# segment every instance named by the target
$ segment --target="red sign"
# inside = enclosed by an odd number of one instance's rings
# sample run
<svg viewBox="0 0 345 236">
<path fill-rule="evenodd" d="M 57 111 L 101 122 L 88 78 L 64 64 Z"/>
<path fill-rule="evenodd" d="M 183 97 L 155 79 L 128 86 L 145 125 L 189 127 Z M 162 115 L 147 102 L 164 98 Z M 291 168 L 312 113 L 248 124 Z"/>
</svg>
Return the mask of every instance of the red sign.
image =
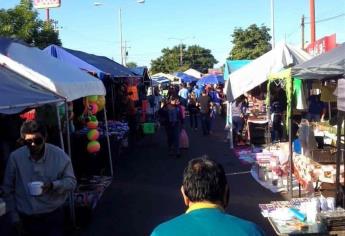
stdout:
<svg viewBox="0 0 345 236">
<path fill-rule="evenodd" d="M 45 8 L 43 9 L 47 8 L 51 8 L 60 7 L 61 3 L 61 1 L 59 0 L 33 0 L 33 4 L 35 8 L 40 9 Z"/>
<path fill-rule="evenodd" d="M 309 44 L 306 48 L 306 50 L 309 54 L 314 56 L 319 55 L 332 49 L 336 47 L 336 34 L 333 34 L 329 36 L 326 36 L 318 40 L 313 43 Z"/>
</svg>

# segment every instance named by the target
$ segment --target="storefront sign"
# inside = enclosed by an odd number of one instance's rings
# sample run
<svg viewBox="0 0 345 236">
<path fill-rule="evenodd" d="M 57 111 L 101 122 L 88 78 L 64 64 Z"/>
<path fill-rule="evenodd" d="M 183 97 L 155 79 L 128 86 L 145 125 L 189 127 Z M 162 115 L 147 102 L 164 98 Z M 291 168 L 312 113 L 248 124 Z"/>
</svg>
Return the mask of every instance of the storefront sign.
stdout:
<svg viewBox="0 0 345 236">
<path fill-rule="evenodd" d="M 311 43 L 306 47 L 306 51 L 311 55 L 315 56 L 331 50 L 332 49 L 336 47 L 336 34 L 333 34 L 329 36 L 326 36 L 318 40 L 313 43 Z"/>
<path fill-rule="evenodd" d="M 52 8 L 60 7 L 61 3 L 61 1 L 59 0 L 33 0 L 33 4 L 35 8 L 39 9 Z"/>
</svg>

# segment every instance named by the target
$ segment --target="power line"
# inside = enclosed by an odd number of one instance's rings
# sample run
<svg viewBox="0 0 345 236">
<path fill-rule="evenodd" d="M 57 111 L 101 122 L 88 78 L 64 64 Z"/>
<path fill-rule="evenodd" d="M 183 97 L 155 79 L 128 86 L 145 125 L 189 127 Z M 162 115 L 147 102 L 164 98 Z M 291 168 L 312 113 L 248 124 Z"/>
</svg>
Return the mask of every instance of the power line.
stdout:
<svg viewBox="0 0 345 236">
<path fill-rule="evenodd" d="M 335 19 L 341 17 L 345 16 L 345 13 L 343 13 L 341 14 L 327 18 L 322 19 L 315 21 L 315 23 L 319 23 Z M 305 22 L 305 24 L 309 24 L 312 22 Z"/>
</svg>

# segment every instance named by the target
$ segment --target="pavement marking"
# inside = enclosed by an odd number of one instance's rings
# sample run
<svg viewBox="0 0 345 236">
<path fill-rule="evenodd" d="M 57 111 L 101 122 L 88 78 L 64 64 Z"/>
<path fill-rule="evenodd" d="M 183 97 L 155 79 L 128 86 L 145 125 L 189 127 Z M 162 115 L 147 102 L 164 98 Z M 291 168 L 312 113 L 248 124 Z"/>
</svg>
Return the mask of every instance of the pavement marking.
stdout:
<svg viewBox="0 0 345 236">
<path fill-rule="evenodd" d="M 230 173 L 226 173 L 226 176 L 236 175 L 247 174 L 251 172 L 252 171 L 243 171 L 241 172 L 236 172 Z"/>
</svg>

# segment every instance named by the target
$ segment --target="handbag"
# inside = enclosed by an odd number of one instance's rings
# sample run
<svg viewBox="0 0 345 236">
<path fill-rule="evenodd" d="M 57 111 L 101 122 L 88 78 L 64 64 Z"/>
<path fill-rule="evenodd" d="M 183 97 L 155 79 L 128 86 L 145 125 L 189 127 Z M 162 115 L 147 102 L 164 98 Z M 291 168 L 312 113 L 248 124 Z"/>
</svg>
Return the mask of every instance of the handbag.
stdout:
<svg viewBox="0 0 345 236">
<path fill-rule="evenodd" d="M 182 127 L 180 134 L 179 143 L 180 148 L 185 148 L 185 149 L 189 148 L 189 138 L 185 129 L 183 128 Z"/>
</svg>

